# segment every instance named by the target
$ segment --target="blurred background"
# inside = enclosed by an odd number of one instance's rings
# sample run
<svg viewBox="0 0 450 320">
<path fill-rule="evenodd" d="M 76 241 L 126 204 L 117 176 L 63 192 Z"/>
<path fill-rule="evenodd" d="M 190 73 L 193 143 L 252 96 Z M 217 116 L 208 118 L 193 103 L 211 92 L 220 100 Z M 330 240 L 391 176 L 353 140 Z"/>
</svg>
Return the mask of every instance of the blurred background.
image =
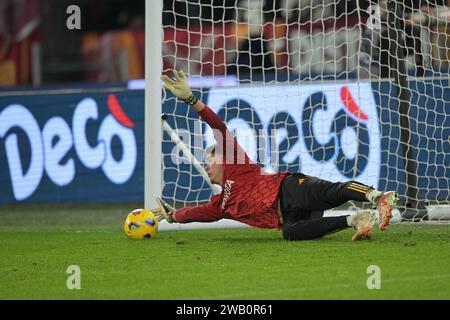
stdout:
<svg viewBox="0 0 450 320">
<path fill-rule="evenodd" d="M 144 10 L 145 6 L 144 0 L 140 1 L 105 0 L 93 1 L 41 0 L 0 0 L 0 71 L 0 86 L 14 86 L 71 83 L 71 84 L 93 82 L 103 83 L 123 81 L 133 77 L 142 77 L 143 72 L 142 56 L 125 56 L 127 50 L 135 52 L 143 55 Z M 65 23 L 69 15 L 66 11 L 71 4 L 77 4 L 81 10 L 81 30 L 68 30 Z M 143 38 L 138 42 L 139 37 Z"/>
<path fill-rule="evenodd" d="M 356 0 L 306 0 L 192 0 L 186 1 L 164 0 L 163 22 L 164 26 L 164 69 L 175 67 L 181 68 L 192 74 L 204 75 L 239 74 L 241 80 L 250 73 L 254 76 L 264 72 L 268 78 L 272 74 L 319 79 L 327 76 L 353 78 L 358 65 L 374 68 L 363 64 L 381 65 L 389 68 L 389 63 L 383 60 L 383 36 L 376 38 L 367 27 L 368 9 L 374 6 L 386 7 L 386 1 L 359 0 L 359 7 Z M 144 56 L 145 0 L 108 0 L 0 0 L 0 87 L 56 85 L 77 85 L 89 83 L 103 84 L 124 83 L 132 79 L 142 79 L 144 75 Z M 428 1 L 410 0 L 405 2 L 404 17 L 406 22 L 404 26 L 407 35 L 405 52 L 408 56 L 408 69 L 418 77 L 437 70 L 441 72 L 448 70 L 450 55 L 450 34 L 447 21 L 449 0 Z M 314 54 L 313 41 L 327 42 L 332 35 L 326 31 L 331 29 L 335 31 L 346 30 L 340 43 L 336 34 L 330 44 L 336 50 L 328 57 L 325 51 L 323 59 L 299 65 L 297 55 Z M 81 29 L 69 31 L 65 25 L 69 15 L 66 11 L 69 6 L 75 4 L 81 8 Z M 381 67 L 375 66 L 376 70 L 369 70 L 368 76 L 389 77 L 388 72 Z M 197 55 L 197 59 L 186 59 Z"/>
</svg>

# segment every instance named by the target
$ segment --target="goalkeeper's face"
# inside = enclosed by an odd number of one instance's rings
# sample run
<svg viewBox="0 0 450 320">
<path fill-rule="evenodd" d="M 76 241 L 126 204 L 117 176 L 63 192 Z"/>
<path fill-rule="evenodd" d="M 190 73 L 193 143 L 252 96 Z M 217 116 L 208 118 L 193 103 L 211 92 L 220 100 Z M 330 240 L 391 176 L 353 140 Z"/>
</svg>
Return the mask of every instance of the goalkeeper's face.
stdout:
<svg viewBox="0 0 450 320">
<path fill-rule="evenodd" d="M 205 168 L 211 183 L 220 185 L 222 184 L 223 172 L 223 167 L 221 157 L 213 150 L 212 152 L 208 153 L 206 161 L 206 165 Z"/>
</svg>

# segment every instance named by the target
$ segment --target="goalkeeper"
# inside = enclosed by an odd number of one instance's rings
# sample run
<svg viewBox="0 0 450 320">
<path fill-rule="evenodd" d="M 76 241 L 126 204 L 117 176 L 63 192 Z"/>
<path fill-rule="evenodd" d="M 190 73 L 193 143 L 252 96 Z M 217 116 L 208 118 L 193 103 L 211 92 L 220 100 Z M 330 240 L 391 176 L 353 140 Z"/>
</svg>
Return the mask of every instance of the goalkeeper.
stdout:
<svg viewBox="0 0 450 320">
<path fill-rule="evenodd" d="M 222 186 L 221 194 L 213 196 L 208 204 L 175 210 L 159 198 L 157 198 L 158 208 L 153 210 L 159 220 L 166 219 L 169 223 L 212 222 L 225 218 L 236 220 L 257 228 L 276 228 L 281 231 L 285 240 L 304 240 L 320 238 L 328 234 L 351 227 L 357 230 L 351 240 L 370 239 L 371 230 L 376 220 L 370 210 L 360 211 L 354 215 L 331 217 L 324 217 L 324 211 L 341 205 L 350 200 L 373 203 L 379 210 L 379 226 L 382 231 L 387 229 L 397 197 L 395 192 L 381 192 L 355 181 L 334 183 L 300 173 L 281 172 L 274 174 L 264 173 L 260 167 L 250 159 L 221 119 L 207 106 L 195 97 L 189 87 L 187 79 L 183 72 L 174 70 L 175 79 L 165 75 L 160 76 L 164 83 L 164 87 L 193 108 L 212 129 L 217 143 L 207 149 L 206 171 L 211 182 Z"/>
</svg>

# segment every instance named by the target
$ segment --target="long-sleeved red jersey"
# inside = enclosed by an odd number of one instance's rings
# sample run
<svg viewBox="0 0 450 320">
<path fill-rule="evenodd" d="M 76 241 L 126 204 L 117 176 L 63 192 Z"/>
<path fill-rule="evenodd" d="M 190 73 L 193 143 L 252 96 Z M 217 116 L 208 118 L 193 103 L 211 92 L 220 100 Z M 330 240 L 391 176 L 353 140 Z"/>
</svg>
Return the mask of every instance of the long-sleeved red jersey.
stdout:
<svg viewBox="0 0 450 320">
<path fill-rule="evenodd" d="M 206 205 L 184 208 L 176 211 L 176 222 L 180 223 L 195 222 L 210 222 L 219 220 L 224 218 L 236 220 L 257 228 L 274 228 L 281 229 L 281 225 L 277 210 L 279 192 L 282 181 L 289 173 L 268 174 L 263 172 L 261 167 L 251 161 L 223 122 L 209 107 L 205 106 L 199 113 L 201 117 L 213 130 L 218 146 L 222 148 L 224 166 L 222 186 L 222 191 L 220 195 L 214 195 Z"/>
</svg>

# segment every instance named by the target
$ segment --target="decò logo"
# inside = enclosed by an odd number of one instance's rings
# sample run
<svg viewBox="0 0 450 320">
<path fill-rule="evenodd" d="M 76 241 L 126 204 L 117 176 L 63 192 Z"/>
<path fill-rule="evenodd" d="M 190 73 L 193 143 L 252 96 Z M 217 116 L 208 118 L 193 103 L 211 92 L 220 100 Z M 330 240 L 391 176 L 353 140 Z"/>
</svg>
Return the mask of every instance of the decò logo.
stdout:
<svg viewBox="0 0 450 320">
<path fill-rule="evenodd" d="M 331 84 L 302 85 L 229 88 L 214 88 L 209 91 L 207 102 L 226 123 L 231 132 L 235 132 L 236 138 L 251 159 L 261 165 L 268 172 L 286 171 L 297 172 L 301 171 L 331 180 L 355 179 L 369 185 L 378 185 L 380 154 L 380 131 L 376 104 L 370 83 Z M 206 126 L 205 130 L 206 146 L 214 143 L 214 137 L 211 130 Z"/>
<path fill-rule="evenodd" d="M 66 22 L 67 29 L 70 30 L 80 30 L 81 28 L 81 10 L 79 6 L 75 5 L 71 5 L 67 7 L 66 12 L 68 15 Z"/>
<path fill-rule="evenodd" d="M 287 133 L 280 138 L 278 148 L 273 147 L 272 139 L 258 138 L 254 146 L 257 150 L 266 150 L 268 144 L 271 154 L 276 151 L 278 158 L 276 162 L 276 171 L 291 170 L 300 171 L 300 162 L 298 154 L 289 164 L 283 159 L 287 154 L 301 138 L 310 156 L 319 163 L 331 161 L 343 176 L 351 178 L 360 176 L 366 169 L 369 159 L 370 135 L 368 125 L 369 117 L 352 95 L 347 86 L 342 86 L 335 96 L 320 90 L 313 92 L 305 99 L 301 116 L 303 120 L 300 127 L 297 126 L 294 118 L 289 112 L 283 111 L 271 115 L 265 126 L 254 105 L 241 98 L 228 100 L 218 112 L 219 117 L 229 122 L 239 119 L 246 121 L 247 125 L 258 135 L 272 137 L 272 133 L 282 129 Z M 327 114 L 333 114 L 332 120 L 326 128 L 325 122 L 319 123 Z M 256 161 L 262 164 L 265 152 L 258 152 Z M 327 141 L 320 141 L 318 136 L 327 136 Z M 340 105 L 336 109 L 336 104 Z M 242 138 L 242 134 L 238 135 Z"/>
<path fill-rule="evenodd" d="M 124 111 L 116 95 L 110 94 L 107 99 L 108 112 L 105 117 L 100 118 L 99 109 L 97 101 L 89 97 L 84 98 L 76 104 L 71 119 L 54 115 L 42 125 L 41 118 L 37 118 L 26 106 L 19 104 L 10 104 L 0 112 L 0 143 L 4 143 L 5 151 L 14 198 L 19 201 L 24 200 L 31 196 L 39 186 L 42 180 L 47 177 L 57 186 L 62 187 L 71 184 L 76 177 L 76 172 L 85 169 L 92 170 L 101 169 L 108 180 L 113 183 L 118 185 L 126 183 L 131 177 L 136 167 L 137 155 L 137 148 L 133 122 Z M 120 144 L 120 154 L 114 154 L 114 141 Z M 29 154 L 29 165 L 23 162 Z"/>
</svg>

